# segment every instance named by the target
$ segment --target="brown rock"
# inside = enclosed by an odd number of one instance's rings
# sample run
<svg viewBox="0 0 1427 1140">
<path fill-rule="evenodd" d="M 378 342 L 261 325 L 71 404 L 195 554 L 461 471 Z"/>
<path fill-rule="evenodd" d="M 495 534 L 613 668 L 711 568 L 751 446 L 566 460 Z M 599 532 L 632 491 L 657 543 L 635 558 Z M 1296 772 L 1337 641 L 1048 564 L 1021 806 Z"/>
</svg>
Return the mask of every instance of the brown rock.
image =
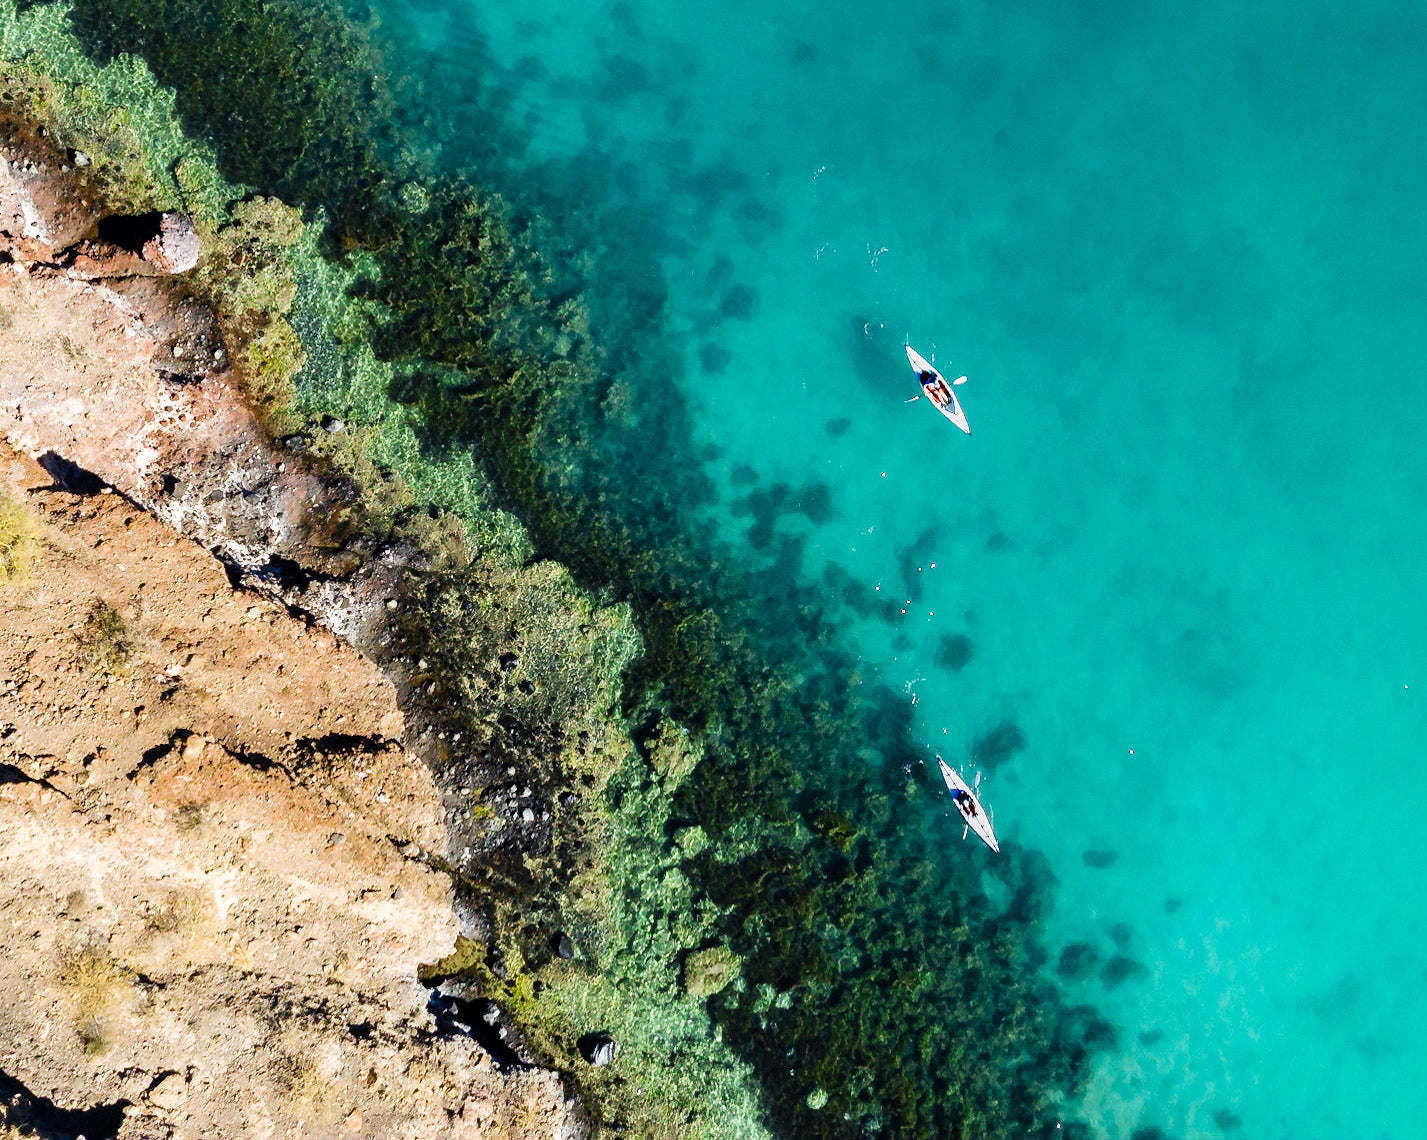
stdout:
<svg viewBox="0 0 1427 1140">
<path fill-rule="evenodd" d="M 8 727 L 6 760 L 30 779 L 0 784 L 0 911 L 6 916 L 0 967 L 0 1035 L 6 1074 L 65 1108 L 129 1100 L 119 1138 L 274 1135 L 568 1139 L 580 1134 L 557 1074 L 536 1070 L 500 1074 L 471 1037 L 437 1037 L 417 967 L 451 952 L 458 932 L 449 878 L 400 849 L 442 851 L 446 842 L 440 799 L 428 769 L 382 730 L 401 723 L 394 689 L 369 661 L 331 635 L 274 610 L 271 621 L 252 622 L 217 561 L 117 495 L 81 496 L 53 488 L 50 475 L 0 446 L 0 494 L 29 503 L 46 538 L 27 584 L 0 590 L 0 679 L 0 718 Z M 126 657 L 101 672 L 79 634 L 99 598 L 125 622 Z"/>
<path fill-rule="evenodd" d="M 206 739 L 196 734 L 191 734 L 183 743 L 181 756 L 185 762 L 192 762 L 202 757 L 204 750 L 208 743 Z"/>
<path fill-rule="evenodd" d="M 147 1099 L 150 1104 L 161 1110 L 170 1112 L 181 1107 L 188 1098 L 187 1081 L 177 1073 L 170 1073 L 158 1082 L 147 1094 Z"/>
<path fill-rule="evenodd" d="M 58 252 L 71 246 L 97 223 L 98 210 L 81 202 L 79 171 L 63 171 L 68 156 L 21 125 L 10 121 L 0 105 L 0 250 L 21 264 L 53 260 Z M 7 134 L 12 141 L 3 141 Z"/>
<path fill-rule="evenodd" d="M 200 251 L 200 241 L 191 221 L 181 214 L 169 212 L 161 216 L 157 234 L 143 244 L 142 253 L 144 260 L 167 273 L 182 273 L 192 269 L 197 265 Z"/>
</svg>

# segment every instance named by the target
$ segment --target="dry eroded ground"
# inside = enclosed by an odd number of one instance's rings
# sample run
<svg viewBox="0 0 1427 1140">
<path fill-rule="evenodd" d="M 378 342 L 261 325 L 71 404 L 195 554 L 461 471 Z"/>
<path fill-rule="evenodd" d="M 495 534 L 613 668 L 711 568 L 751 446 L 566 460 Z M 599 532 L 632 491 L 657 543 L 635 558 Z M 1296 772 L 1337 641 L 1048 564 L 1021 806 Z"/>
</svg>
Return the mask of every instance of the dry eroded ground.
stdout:
<svg viewBox="0 0 1427 1140">
<path fill-rule="evenodd" d="M 234 591 L 215 559 L 115 495 L 78 496 L 54 488 L 40 467 L 5 450 L 0 456 L 0 495 L 28 503 L 40 535 L 39 557 L 26 582 L 0 588 L 0 1071 L 66 1110 L 124 1103 L 121 1136 L 568 1136 L 576 1131 L 557 1077 L 537 1070 L 501 1075 L 469 1038 L 435 1038 L 415 968 L 448 952 L 456 936 L 448 881 L 422 859 L 445 843 L 438 799 L 427 771 L 397 744 L 402 725 L 392 689 L 363 657 L 267 601 Z"/>
</svg>

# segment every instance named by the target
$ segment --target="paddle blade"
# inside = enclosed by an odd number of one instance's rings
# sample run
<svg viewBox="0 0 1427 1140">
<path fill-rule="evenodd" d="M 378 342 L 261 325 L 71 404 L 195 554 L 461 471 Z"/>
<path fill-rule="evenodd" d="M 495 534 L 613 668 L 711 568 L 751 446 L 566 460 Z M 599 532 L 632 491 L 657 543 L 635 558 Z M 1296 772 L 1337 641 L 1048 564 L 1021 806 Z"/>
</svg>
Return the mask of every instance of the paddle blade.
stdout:
<svg viewBox="0 0 1427 1140">
<path fill-rule="evenodd" d="M 951 382 L 955 385 L 959 385 L 965 383 L 969 378 L 964 375 Z"/>
<path fill-rule="evenodd" d="M 964 827 L 963 834 L 963 840 L 966 839 L 969 832 L 969 823 Z"/>
</svg>

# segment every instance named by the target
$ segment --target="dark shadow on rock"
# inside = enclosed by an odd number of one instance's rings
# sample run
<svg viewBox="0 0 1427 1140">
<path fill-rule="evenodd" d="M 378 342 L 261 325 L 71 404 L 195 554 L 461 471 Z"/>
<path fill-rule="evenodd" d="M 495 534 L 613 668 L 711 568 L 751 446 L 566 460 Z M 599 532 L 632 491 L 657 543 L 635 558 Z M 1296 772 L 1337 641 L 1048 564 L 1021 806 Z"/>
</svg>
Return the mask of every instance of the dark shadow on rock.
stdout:
<svg viewBox="0 0 1427 1140">
<path fill-rule="evenodd" d="M 55 1140 L 81 1136 L 96 1140 L 106 1140 L 116 1137 L 124 1121 L 124 1109 L 132 1103 L 124 1099 L 79 1110 L 61 1108 L 48 1098 L 32 1093 L 21 1081 L 0 1069 L 0 1097 L 6 1104 L 6 1117 L 9 1124 L 20 1129 L 17 1133 Z"/>
<path fill-rule="evenodd" d="M 507 1041 L 507 1029 L 500 1024 L 503 1016 L 498 1006 L 487 998 L 472 995 L 466 985 L 456 982 L 445 982 L 430 990 L 428 1009 L 435 1019 L 438 1034 L 442 1036 L 467 1036 L 473 1038 L 490 1056 L 494 1067 L 499 1071 L 519 1070 L 531 1067 Z"/>
<path fill-rule="evenodd" d="M 300 753 L 310 756 L 320 752 L 326 755 L 376 755 L 387 751 L 387 744 L 379 738 L 363 735 L 340 733 L 329 733 L 321 736 L 297 738 L 294 745 Z"/>
<path fill-rule="evenodd" d="M 607 1033 L 592 1033 L 581 1036 L 577 1042 L 577 1049 L 586 1062 L 593 1066 L 598 1067 L 609 1064 L 614 1060 L 617 1051 L 615 1039 Z"/>
<path fill-rule="evenodd" d="M 98 227 L 98 238 L 131 253 L 141 254 L 146 243 L 159 236 L 164 214 L 156 211 L 140 215 L 130 216 L 112 215 L 101 220 Z"/>
<path fill-rule="evenodd" d="M 100 493 L 107 484 L 100 477 L 51 451 L 46 451 L 38 460 L 39 465 L 54 479 L 54 487 L 78 495 L 94 495 Z"/>
</svg>

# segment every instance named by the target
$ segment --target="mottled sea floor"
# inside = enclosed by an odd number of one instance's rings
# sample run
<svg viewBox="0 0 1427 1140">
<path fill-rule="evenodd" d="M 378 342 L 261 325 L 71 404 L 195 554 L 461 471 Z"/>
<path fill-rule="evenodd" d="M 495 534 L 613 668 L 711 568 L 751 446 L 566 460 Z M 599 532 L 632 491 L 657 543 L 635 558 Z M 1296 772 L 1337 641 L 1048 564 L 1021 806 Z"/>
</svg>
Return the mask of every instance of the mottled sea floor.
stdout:
<svg viewBox="0 0 1427 1140">
<path fill-rule="evenodd" d="M 1413 1136 L 1427 1110 L 1427 974 L 1418 869 L 1427 864 L 1427 770 L 1419 763 L 1427 722 L 1426 604 L 1422 595 L 1427 259 L 1421 156 L 1427 152 L 1427 16 L 1419 5 L 1076 5 L 814 4 L 507 3 L 458 8 L 443 0 L 409 10 L 429 49 L 498 98 L 524 163 L 562 170 L 563 192 L 624 218 L 620 241 L 648 241 L 673 290 L 666 317 L 687 350 L 681 382 L 696 409 L 698 462 L 722 490 L 714 517 L 751 565 L 791 558 L 846 605 L 840 636 L 914 704 L 926 749 L 984 769 L 1002 839 L 1042 849 L 1057 876 L 1049 971 L 1120 1026 L 1120 1044 L 1098 1063 L 1083 1112 L 1103 1136 L 1155 1126 L 1177 1136 Z M 966 438 L 919 400 L 901 346 L 907 340 L 968 383 L 959 390 L 974 433 Z M 945 860 L 993 858 L 943 818 Z M 999 729 L 1002 748 L 972 759 L 973 744 Z M 599 155 L 582 184 L 566 160 Z"/>
</svg>

